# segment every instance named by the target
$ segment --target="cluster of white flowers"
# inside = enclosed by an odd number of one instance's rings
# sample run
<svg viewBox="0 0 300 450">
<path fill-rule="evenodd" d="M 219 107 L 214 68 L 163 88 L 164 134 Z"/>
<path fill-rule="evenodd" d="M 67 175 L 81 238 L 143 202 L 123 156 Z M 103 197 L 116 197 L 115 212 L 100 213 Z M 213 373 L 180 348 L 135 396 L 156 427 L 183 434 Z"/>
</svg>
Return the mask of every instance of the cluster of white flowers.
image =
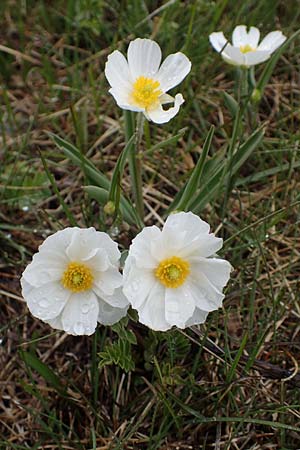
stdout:
<svg viewBox="0 0 300 450">
<path fill-rule="evenodd" d="M 209 225 L 193 213 L 178 212 L 169 216 L 162 230 L 155 226 L 146 227 L 133 239 L 122 275 L 119 270 L 120 254 L 117 244 L 105 233 L 93 229 L 67 228 L 47 238 L 24 271 L 21 281 L 23 295 L 32 314 L 55 328 L 73 335 L 90 335 L 95 331 L 97 324 L 112 325 L 126 315 L 129 306 L 137 310 L 140 322 L 155 330 L 167 330 L 174 326 L 182 328 L 205 322 L 208 313 L 220 307 L 224 296 L 222 292 L 229 279 L 231 266 L 228 261 L 218 258 L 215 254 L 222 246 L 222 240 L 209 231 Z M 167 122 L 177 114 L 184 100 L 180 93 L 173 97 L 166 93 L 181 82 L 191 70 L 191 63 L 185 55 L 179 52 L 168 56 L 161 65 L 161 50 L 158 44 L 152 40 L 139 38 L 130 43 L 126 59 L 119 51 L 114 51 L 108 58 L 105 69 L 105 74 L 111 87 L 109 91 L 121 108 L 143 113 L 147 119 L 159 124 Z M 287 38 L 279 31 L 270 32 L 258 45 L 260 34 L 257 28 L 251 27 L 248 32 L 245 25 L 234 28 L 231 46 L 222 32 L 212 33 L 209 38 L 211 43 L 227 62 L 239 66 L 248 67 L 267 60 L 271 55 Z M 169 103 L 174 105 L 168 109 L 162 107 Z"/>
<path fill-rule="evenodd" d="M 94 229 L 67 228 L 48 237 L 41 246 L 24 272 L 21 281 L 23 295 L 32 314 L 55 328 L 73 335 L 91 335 L 95 330 L 98 322 L 105 325 L 111 325 L 126 315 L 129 304 L 138 311 L 140 321 L 154 330 L 166 330 L 174 326 L 181 328 L 204 322 L 209 312 L 220 307 L 224 296 L 221 291 L 228 281 L 231 267 L 227 261 L 213 256 L 222 246 L 222 240 L 209 233 L 209 225 L 192 213 L 181 212 L 172 214 L 167 220 L 161 232 L 156 226 L 144 228 L 133 241 L 125 264 L 123 278 L 119 271 L 120 252 L 116 243 L 105 232 L 99 232 Z"/>
</svg>

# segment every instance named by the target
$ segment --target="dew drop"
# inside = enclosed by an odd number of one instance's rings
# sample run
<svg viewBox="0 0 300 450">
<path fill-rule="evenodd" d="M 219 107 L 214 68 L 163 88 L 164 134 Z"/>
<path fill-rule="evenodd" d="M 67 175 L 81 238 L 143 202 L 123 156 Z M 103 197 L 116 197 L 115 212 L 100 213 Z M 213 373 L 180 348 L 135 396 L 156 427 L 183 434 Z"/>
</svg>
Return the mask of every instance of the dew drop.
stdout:
<svg viewBox="0 0 300 450">
<path fill-rule="evenodd" d="M 131 284 L 131 289 L 135 292 L 137 292 L 139 289 L 139 285 L 141 284 L 137 281 L 133 281 Z"/>
<path fill-rule="evenodd" d="M 43 308 L 48 307 L 50 303 L 48 299 L 44 297 L 45 298 L 43 298 L 38 302 L 39 306 Z"/>
<path fill-rule="evenodd" d="M 83 334 L 85 330 L 84 326 L 82 322 L 76 322 L 74 326 L 74 332 L 79 335 Z"/>
<path fill-rule="evenodd" d="M 83 314 L 87 314 L 91 309 L 91 305 L 87 303 L 86 303 L 82 305 L 81 306 L 81 310 Z"/>
<path fill-rule="evenodd" d="M 28 212 L 30 208 L 28 207 L 30 206 L 26 205 L 22 207 L 22 209 L 24 212 Z"/>
</svg>

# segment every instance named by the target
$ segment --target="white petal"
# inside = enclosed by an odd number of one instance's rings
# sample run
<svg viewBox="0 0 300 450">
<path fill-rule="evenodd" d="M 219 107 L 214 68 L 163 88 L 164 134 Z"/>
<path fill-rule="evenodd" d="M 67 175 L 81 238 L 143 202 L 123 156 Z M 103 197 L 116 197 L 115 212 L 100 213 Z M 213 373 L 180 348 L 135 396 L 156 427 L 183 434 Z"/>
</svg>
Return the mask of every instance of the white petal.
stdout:
<svg viewBox="0 0 300 450">
<path fill-rule="evenodd" d="M 132 88 L 133 81 L 130 73 L 128 64 L 126 59 L 120 52 L 116 50 L 111 54 L 108 57 L 105 67 L 105 75 L 111 87 L 118 89 L 124 93 L 129 92 Z"/>
<path fill-rule="evenodd" d="M 174 325 L 180 328 L 185 328 L 186 322 L 190 319 L 194 312 L 195 306 L 195 302 L 188 289 L 187 290 L 185 284 L 177 288 L 166 289 L 165 298 L 165 314 L 166 320 L 170 325 Z"/>
<path fill-rule="evenodd" d="M 58 231 L 52 235 L 47 237 L 43 243 L 39 247 L 39 251 L 44 250 L 55 252 L 59 254 L 64 254 L 66 249 L 70 243 L 73 235 L 76 231 L 80 229 L 77 227 L 68 227 Z"/>
<path fill-rule="evenodd" d="M 165 289 L 158 281 L 151 291 L 148 297 L 142 306 L 138 310 L 139 317 L 139 321 L 147 326 L 153 330 L 158 331 L 165 331 L 171 328 L 171 325 L 166 321 L 165 316 Z"/>
<path fill-rule="evenodd" d="M 106 271 L 110 267 L 112 267 L 107 253 L 106 250 L 102 249 L 97 249 L 95 254 L 90 258 L 88 259 L 87 263 L 90 268 L 94 271 L 98 272 L 102 272 Z M 118 265 L 114 266 L 118 268 Z"/>
<path fill-rule="evenodd" d="M 48 324 L 53 328 L 59 330 L 63 330 L 62 319 L 61 315 L 58 316 L 53 319 L 47 320 L 44 322 Z"/>
<path fill-rule="evenodd" d="M 102 292 L 107 295 L 113 295 L 115 289 L 119 288 L 122 284 L 122 280 L 123 280 L 122 276 L 116 268 L 111 266 L 109 269 L 96 275 L 94 282 L 94 286 Z"/>
<path fill-rule="evenodd" d="M 117 104 L 120 108 L 136 112 L 141 112 L 145 110 L 143 109 L 131 104 L 129 100 L 130 96 L 130 92 L 126 92 L 122 91 L 118 88 L 110 88 L 109 91 L 116 101 Z"/>
<path fill-rule="evenodd" d="M 179 52 L 178 53 L 169 55 L 164 61 L 161 66 L 156 77 L 156 78 L 160 83 L 160 87 L 163 92 L 168 92 L 167 91 L 181 83 L 183 79 L 187 76 L 191 69 L 191 62 L 183 53 Z"/>
<path fill-rule="evenodd" d="M 22 295 L 25 300 L 30 291 L 34 288 L 31 284 L 27 282 L 25 278 L 22 276 L 20 280 L 21 285 L 22 289 Z"/>
<path fill-rule="evenodd" d="M 209 38 L 210 42 L 213 47 L 217 52 L 221 52 L 225 47 L 228 42 L 223 33 L 224 32 L 214 32 L 210 34 Z"/>
<path fill-rule="evenodd" d="M 125 265 L 127 276 L 124 277 L 123 282 L 123 290 L 124 294 L 133 307 L 133 308 L 138 309 L 145 301 L 154 287 L 157 282 L 157 280 L 154 275 L 153 270 L 148 270 L 137 268 L 135 264 L 130 266 L 131 260 L 127 258 Z"/>
<path fill-rule="evenodd" d="M 207 235 L 201 235 L 189 243 L 187 239 L 185 247 L 183 247 L 178 255 L 183 258 L 188 258 L 191 262 L 194 258 L 198 258 L 198 256 L 207 257 L 214 255 L 217 251 L 221 249 L 223 244 L 223 238 L 218 238 L 212 233 L 211 233 Z"/>
<path fill-rule="evenodd" d="M 151 120 L 155 123 L 162 124 L 162 123 L 166 123 L 172 119 L 179 111 L 180 107 L 184 102 L 183 96 L 181 94 L 177 94 L 175 97 L 174 102 L 174 106 L 166 110 L 164 110 L 160 104 L 159 104 L 157 108 L 152 110 L 147 110 L 147 113 L 150 119 Z"/>
<path fill-rule="evenodd" d="M 62 323 L 64 331 L 69 334 L 76 335 L 89 335 L 93 334 L 96 328 L 99 308 L 97 299 L 95 295 L 92 291 L 85 291 L 87 292 L 72 294 L 65 307 L 62 313 Z"/>
<path fill-rule="evenodd" d="M 238 25 L 240 26 L 236 26 L 232 34 L 232 43 L 234 47 L 238 47 L 247 45 L 248 43 L 248 38 L 247 27 L 244 25 Z"/>
<path fill-rule="evenodd" d="M 247 37 L 247 44 L 253 48 L 254 49 L 256 49 L 257 46 L 259 41 L 260 36 L 260 32 L 258 28 L 251 26 L 248 32 Z"/>
<path fill-rule="evenodd" d="M 120 259 L 120 253 L 118 249 L 118 245 L 110 238 L 108 234 L 101 232 L 96 231 L 93 227 L 86 229 L 77 229 L 74 233 L 71 240 L 70 244 L 66 250 L 66 252 L 70 260 L 75 261 L 80 261 L 87 262 L 96 255 L 99 249 L 104 249 L 110 260 L 110 261 L 114 263 Z"/>
<path fill-rule="evenodd" d="M 196 307 L 205 311 L 212 311 L 218 309 L 222 304 L 224 298 L 224 294 L 217 289 L 208 279 L 203 273 L 199 272 L 196 277 L 190 276 L 186 282 L 189 288 L 191 295 L 194 299 Z"/>
<path fill-rule="evenodd" d="M 165 93 L 160 96 L 159 97 L 159 101 L 162 105 L 170 103 L 173 103 L 175 98 L 170 95 Z"/>
<path fill-rule="evenodd" d="M 114 307 L 110 305 L 102 300 L 98 298 L 98 304 L 99 310 L 98 317 L 97 319 L 100 324 L 107 325 L 113 325 L 113 324 L 118 322 L 121 318 L 125 317 L 127 313 L 128 306 L 121 308 Z"/>
<path fill-rule="evenodd" d="M 204 274 L 210 282 L 212 284 L 219 290 L 221 291 L 228 281 L 230 277 L 230 273 L 232 269 L 231 264 L 227 261 L 223 259 L 215 258 L 199 258 L 198 262 L 193 264 L 192 268 L 195 272 L 194 276 L 196 279 L 196 273 L 200 272 Z"/>
<path fill-rule="evenodd" d="M 263 39 L 258 47 L 258 50 L 263 51 L 268 51 L 266 52 L 272 53 L 284 43 L 287 38 L 283 35 L 281 31 L 273 31 L 266 35 L 264 39 Z"/>
<path fill-rule="evenodd" d="M 244 55 L 245 57 L 245 66 L 252 66 L 263 62 L 270 58 L 270 53 L 266 51 L 259 51 L 257 50 L 253 52 L 249 52 Z"/>
<path fill-rule="evenodd" d="M 203 311 L 200 309 L 196 307 L 192 317 L 186 322 L 186 327 L 190 327 L 190 326 L 204 323 L 206 320 L 208 313 L 207 311 Z"/>
<path fill-rule="evenodd" d="M 188 234 L 191 240 L 197 236 L 202 233 L 207 234 L 209 233 L 210 227 L 208 223 L 204 221 L 198 216 L 191 212 L 180 212 L 169 215 L 164 226 L 163 230 L 171 229 L 175 231 L 181 230 L 185 230 Z"/>
<path fill-rule="evenodd" d="M 133 80 L 135 80 L 141 76 L 152 78 L 156 75 L 161 59 L 161 50 L 159 46 L 156 42 L 149 39 L 143 39 L 137 38 L 129 44 L 127 56 L 128 60 L 129 67 Z"/>
<path fill-rule="evenodd" d="M 116 242 L 114 242 L 108 234 L 104 232 L 99 232 L 97 231 L 95 236 L 94 239 L 94 244 L 97 248 L 105 250 L 108 256 L 111 263 L 114 264 L 119 264 L 119 260 L 121 255 Z"/>
<path fill-rule="evenodd" d="M 114 295 L 106 295 L 97 289 L 93 288 L 93 290 L 97 296 L 98 300 L 104 301 L 104 302 L 109 304 L 110 306 L 118 308 L 128 308 L 129 304 L 129 303 L 126 297 L 123 293 L 121 288 L 116 288 L 113 294 Z"/>
<path fill-rule="evenodd" d="M 185 240 L 187 239 L 187 235 L 186 231 L 182 230 L 173 230 L 170 228 L 168 229 L 163 229 L 159 239 L 150 243 L 151 253 L 153 257 L 159 262 L 163 259 L 168 258 L 175 255 L 179 255 L 179 254 L 184 246 Z"/>
<path fill-rule="evenodd" d="M 62 263 L 60 259 L 56 260 L 56 257 L 47 259 L 49 254 L 47 251 L 38 253 L 33 256 L 33 260 L 26 268 L 23 273 L 23 276 L 26 280 L 30 284 L 35 287 L 39 287 L 47 283 L 54 281 L 58 281 L 61 279 L 65 269 L 67 263 Z"/>
<path fill-rule="evenodd" d="M 161 232 L 158 227 L 154 226 L 146 227 L 134 238 L 130 247 L 130 254 L 135 260 L 137 267 L 142 268 L 148 269 L 152 269 L 156 268 L 158 259 L 151 255 L 151 244 L 157 241 L 161 237 Z M 126 259 L 125 267 L 129 268 L 128 267 L 128 263 Z"/>
<path fill-rule="evenodd" d="M 22 292 L 25 300 L 31 313 L 36 317 L 40 319 L 45 321 L 57 317 L 61 312 L 69 298 L 71 294 L 69 290 L 63 288 L 61 284 L 57 282 L 52 282 L 46 284 L 41 287 L 33 288 L 29 291 L 25 288 Z M 21 279 L 22 288 L 23 287 L 23 283 Z"/>
<path fill-rule="evenodd" d="M 233 47 L 229 43 L 221 54 L 224 60 L 230 64 L 240 66 L 244 66 L 245 64 L 245 54 L 242 53 L 239 48 Z"/>
<path fill-rule="evenodd" d="M 83 261 L 87 260 L 96 254 L 97 250 L 94 243 L 96 234 L 96 230 L 92 227 L 87 229 L 82 229 L 78 228 L 74 230 L 70 243 L 66 250 L 67 255 L 71 261 Z"/>
</svg>

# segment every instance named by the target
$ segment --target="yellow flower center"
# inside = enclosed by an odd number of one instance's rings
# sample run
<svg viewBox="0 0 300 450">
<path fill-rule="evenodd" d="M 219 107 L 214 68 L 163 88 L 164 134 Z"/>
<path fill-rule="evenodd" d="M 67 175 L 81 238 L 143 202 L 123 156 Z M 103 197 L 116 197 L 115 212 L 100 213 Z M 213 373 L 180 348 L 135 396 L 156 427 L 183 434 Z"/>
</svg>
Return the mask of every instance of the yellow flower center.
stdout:
<svg viewBox="0 0 300 450">
<path fill-rule="evenodd" d="M 240 46 L 240 51 L 245 54 L 246 53 L 251 52 L 256 50 L 248 44 L 247 44 L 243 46 Z"/>
<path fill-rule="evenodd" d="M 133 90 L 131 95 L 133 103 L 138 106 L 146 109 L 157 104 L 159 95 L 162 95 L 162 91 L 159 89 L 160 83 L 150 78 L 145 77 L 140 75 L 136 80 L 133 86 Z"/>
<path fill-rule="evenodd" d="M 186 279 L 190 272 L 190 266 L 188 262 L 178 257 L 174 256 L 173 257 L 165 259 L 161 262 L 155 270 L 155 275 L 162 284 L 168 288 L 176 288 L 182 285 Z"/>
<path fill-rule="evenodd" d="M 80 292 L 88 290 L 92 287 L 93 281 L 93 276 L 90 268 L 84 264 L 75 262 L 70 262 L 67 267 L 65 271 L 61 280 L 62 285 L 67 289 L 71 290 L 73 292 Z"/>
</svg>

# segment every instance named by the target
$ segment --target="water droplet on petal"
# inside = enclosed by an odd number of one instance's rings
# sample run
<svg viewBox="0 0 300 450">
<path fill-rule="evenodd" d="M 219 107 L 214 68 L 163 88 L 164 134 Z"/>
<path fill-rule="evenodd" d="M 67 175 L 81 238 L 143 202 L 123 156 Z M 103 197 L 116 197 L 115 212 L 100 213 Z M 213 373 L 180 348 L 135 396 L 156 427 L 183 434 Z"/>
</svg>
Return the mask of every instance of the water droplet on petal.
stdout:
<svg viewBox="0 0 300 450">
<path fill-rule="evenodd" d="M 88 303 L 86 303 L 81 305 L 81 310 L 83 314 L 87 314 L 92 308 L 91 309 L 92 305 Z"/>
<path fill-rule="evenodd" d="M 135 292 L 137 292 L 139 289 L 139 285 L 141 284 L 137 281 L 133 281 L 131 284 L 131 289 Z"/>
<path fill-rule="evenodd" d="M 43 308 L 48 307 L 50 304 L 49 299 L 48 299 L 44 297 L 43 299 L 42 297 L 38 303 L 39 303 L 39 307 L 40 306 Z"/>
<path fill-rule="evenodd" d="M 74 326 L 74 331 L 76 334 L 81 335 L 85 332 L 85 328 L 82 322 L 76 322 Z"/>
</svg>

